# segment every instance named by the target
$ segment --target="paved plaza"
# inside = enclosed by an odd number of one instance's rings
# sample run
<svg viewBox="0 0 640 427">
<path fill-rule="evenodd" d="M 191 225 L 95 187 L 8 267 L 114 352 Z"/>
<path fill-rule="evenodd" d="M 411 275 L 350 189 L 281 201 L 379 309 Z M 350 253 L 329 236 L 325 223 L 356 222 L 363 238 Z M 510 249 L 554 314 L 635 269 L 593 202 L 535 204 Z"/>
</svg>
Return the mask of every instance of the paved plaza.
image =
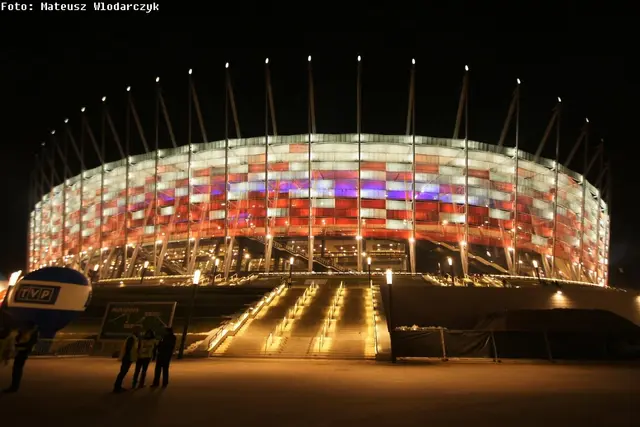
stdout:
<svg viewBox="0 0 640 427">
<path fill-rule="evenodd" d="M 545 426 L 640 426 L 640 365 L 579 365 L 507 363 L 401 363 L 394 365 L 374 362 L 237 359 L 187 360 L 173 363 L 171 385 L 165 390 L 148 388 L 117 395 L 110 393 L 119 366 L 116 360 L 93 358 L 34 359 L 28 361 L 22 390 L 16 394 L 0 394 L 3 425 L 50 425 L 108 427 L 119 425 L 142 426 L 231 426 L 248 427 L 261 425 L 288 426 Z M 10 367 L 1 367 L 0 378 L 3 387 L 9 383 Z"/>
</svg>

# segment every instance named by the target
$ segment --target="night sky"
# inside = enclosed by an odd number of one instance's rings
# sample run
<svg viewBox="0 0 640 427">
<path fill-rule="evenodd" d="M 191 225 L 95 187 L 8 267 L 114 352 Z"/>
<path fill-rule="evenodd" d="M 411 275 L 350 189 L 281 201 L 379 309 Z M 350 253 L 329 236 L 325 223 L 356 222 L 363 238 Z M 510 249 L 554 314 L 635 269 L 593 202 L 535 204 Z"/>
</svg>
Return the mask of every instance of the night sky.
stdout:
<svg viewBox="0 0 640 427">
<path fill-rule="evenodd" d="M 587 116 L 591 122 L 590 151 L 603 137 L 607 159 L 613 168 L 612 283 L 632 285 L 638 281 L 640 237 L 634 211 L 638 180 L 634 175 L 640 152 L 636 136 L 638 78 L 632 79 L 634 26 L 631 16 L 617 10 L 618 17 L 605 17 L 605 12 L 556 7 L 552 20 L 540 17 L 549 10 L 519 11 L 515 19 L 497 10 L 437 11 L 409 8 L 401 18 L 391 19 L 385 10 L 369 11 L 356 20 L 355 6 L 343 16 L 331 15 L 326 3 L 308 20 L 303 19 L 305 3 L 288 15 L 279 10 L 260 17 L 266 11 L 244 3 L 241 11 L 191 10 L 192 16 L 161 1 L 161 11 L 154 14 L 21 14 L 0 13 L 0 121 L 2 129 L 0 181 L 2 185 L 0 272 L 5 275 L 25 265 L 28 210 L 28 178 L 42 141 L 49 141 L 51 129 L 62 131 L 63 118 L 68 117 L 75 133 L 79 134 L 80 107 L 85 106 L 95 134 L 100 135 L 101 97 L 105 96 L 119 131 L 124 133 L 125 88 L 130 85 L 149 140 L 153 142 L 155 76 L 159 76 L 179 146 L 187 143 L 188 69 L 192 67 L 209 140 L 224 138 L 224 63 L 229 61 L 243 137 L 264 135 L 264 59 L 269 56 L 279 135 L 306 133 L 306 56 L 313 55 L 317 124 L 319 133 L 347 133 L 356 131 L 356 56 L 363 56 L 363 133 L 403 134 L 405 128 L 411 58 L 417 61 L 416 132 L 424 136 L 452 137 L 465 63 L 471 67 L 469 139 L 491 143 L 498 141 L 517 78 L 523 79 L 521 106 L 521 148 L 535 153 L 559 95 L 563 99 L 561 162 L 566 159 Z M 116 145 L 108 139 L 107 157 L 110 162 L 119 158 Z M 160 146 L 171 146 L 166 128 L 161 128 Z M 87 144 L 87 167 L 99 165 Z M 582 172 L 582 155 L 577 155 L 570 168 Z M 554 140 L 549 141 L 542 156 L 554 156 Z M 144 147 L 134 139 L 131 153 L 141 153 Z M 193 142 L 202 142 L 195 119 Z M 513 131 L 505 143 L 513 147 Z M 71 162 L 75 173 L 80 172 L 77 163 Z"/>
</svg>

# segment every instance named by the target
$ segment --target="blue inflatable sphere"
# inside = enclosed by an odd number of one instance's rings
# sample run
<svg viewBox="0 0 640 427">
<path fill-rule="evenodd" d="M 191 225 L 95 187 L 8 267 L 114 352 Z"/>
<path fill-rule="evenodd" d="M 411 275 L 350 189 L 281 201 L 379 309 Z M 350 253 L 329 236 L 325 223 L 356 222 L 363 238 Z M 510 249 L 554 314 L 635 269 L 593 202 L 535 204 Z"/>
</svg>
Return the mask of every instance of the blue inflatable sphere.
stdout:
<svg viewBox="0 0 640 427">
<path fill-rule="evenodd" d="M 58 267 L 46 267 L 27 274 L 10 289 L 4 303 L 4 309 L 14 323 L 21 324 L 28 321 L 34 321 L 39 327 L 42 338 L 51 338 L 84 311 L 90 302 L 92 290 L 89 279 L 81 273 L 73 269 Z"/>
</svg>

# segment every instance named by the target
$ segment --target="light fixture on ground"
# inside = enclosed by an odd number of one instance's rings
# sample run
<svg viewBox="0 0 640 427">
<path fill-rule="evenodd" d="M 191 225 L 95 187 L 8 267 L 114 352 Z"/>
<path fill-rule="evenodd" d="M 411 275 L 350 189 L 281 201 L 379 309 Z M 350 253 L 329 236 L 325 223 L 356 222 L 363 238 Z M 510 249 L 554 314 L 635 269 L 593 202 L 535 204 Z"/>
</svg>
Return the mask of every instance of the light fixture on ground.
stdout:
<svg viewBox="0 0 640 427">
<path fill-rule="evenodd" d="M 368 278 L 370 287 L 372 287 L 371 272 L 371 264 L 372 260 L 370 256 L 368 258 L 367 256 L 368 272 Z"/>
<path fill-rule="evenodd" d="M 183 328 L 183 332 L 179 351 L 178 356 L 179 359 L 182 359 L 184 355 L 184 351 L 186 343 L 186 339 L 194 307 L 197 294 L 198 287 L 201 275 L 201 271 L 198 269 L 194 271 L 192 279 L 192 294 L 190 304 L 185 323 Z"/>
<path fill-rule="evenodd" d="M 451 256 L 447 257 L 447 262 L 449 266 L 450 270 L 451 281 L 452 287 L 454 284 L 454 275 L 453 260 Z"/>
</svg>

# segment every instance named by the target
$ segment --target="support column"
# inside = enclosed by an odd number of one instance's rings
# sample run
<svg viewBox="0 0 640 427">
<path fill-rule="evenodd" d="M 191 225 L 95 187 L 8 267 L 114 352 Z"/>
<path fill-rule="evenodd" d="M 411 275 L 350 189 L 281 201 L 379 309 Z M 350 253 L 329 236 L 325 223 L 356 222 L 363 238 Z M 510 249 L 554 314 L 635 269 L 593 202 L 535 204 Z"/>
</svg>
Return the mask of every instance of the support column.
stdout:
<svg viewBox="0 0 640 427">
<path fill-rule="evenodd" d="M 270 231 L 269 200 L 269 190 L 268 167 L 268 154 L 269 138 L 267 133 L 265 136 L 265 208 L 265 272 L 269 274 L 271 265 L 271 259 L 274 237 Z"/>
<path fill-rule="evenodd" d="M 415 238 L 416 234 L 416 143 L 415 120 L 415 61 L 413 58 L 412 63 L 410 89 L 410 111 L 412 143 L 412 174 L 411 197 L 412 216 L 411 223 L 412 227 L 410 236 L 408 240 L 409 244 L 410 270 L 412 274 L 416 274 Z"/>
<path fill-rule="evenodd" d="M 234 236 L 229 236 L 231 237 L 227 237 L 227 242 L 228 242 L 225 254 L 224 263 L 224 277 L 225 281 L 228 279 L 232 262 L 233 252 L 234 240 L 235 242 Z"/>
<path fill-rule="evenodd" d="M 229 111 L 230 98 L 232 94 L 230 87 L 229 64 L 226 62 L 225 69 L 225 154 L 225 187 L 224 191 L 225 197 L 225 209 L 224 224 L 225 228 L 224 233 L 224 244 L 226 245 L 226 249 L 223 267 L 224 279 L 227 280 L 231 263 L 231 258 L 234 238 L 230 235 L 229 222 L 229 196 L 228 192 L 229 188 L 229 136 L 228 132 L 229 128 L 229 119 L 228 115 Z M 239 132 L 238 127 L 235 131 Z"/>
<path fill-rule="evenodd" d="M 98 257 L 100 275 L 102 274 L 103 264 L 103 253 L 104 239 L 103 235 L 104 229 L 104 192 L 105 170 L 105 165 L 103 164 L 101 168 L 101 179 L 100 196 L 99 229 L 99 259 Z"/>
<path fill-rule="evenodd" d="M 586 167 L 585 171 L 582 177 L 582 190 L 581 213 L 580 238 L 579 251 L 579 269 L 578 280 L 581 281 L 583 280 L 584 263 L 583 265 L 584 253 L 585 225 L 585 209 L 587 190 Z M 585 147 L 585 163 L 586 165 L 587 154 L 587 150 Z"/>
<path fill-rule="evenodd" d="M 268 174 L 269 154 L 269 124 L 270 110 L 273 118 L 273 111 L 269 109 L 272 104 L 270 89 L 269 59 L 265 59 L 265 167 L 264 171 L 265 187 L 265 272 L 270 272 L 271 257 L 273 244 L 273 236 L 271 232 L 269 209 L 269 178 Z M 275 128 L 275 119 L 273 119 L 273 128 L 274 136 L 278 134 Z M 274 215 L 278 214 L 277 213 L 276 209 L 274 209 Z M 274 190 L 279 192 L 279 189 Z"/>
<path fill-rule="evenodd" d="M 159 124 L 160 102 L 160 95 L 159 78 L 156 78 L 156 102 L 155 125 L 155 149 L 154 186 L 154 198 L 153 202 L 154 206 L 154 214 L 153 218 L 154 230 L 154 235 L 152 245 L 153 254 L 154 276 L 157 275 L 158 267 L 157 250 L 156 246 L 158 229 L 157 231 L 158 209 L 158 179 L 159 157 Z"/>
<path fill-rule="evenodd" d="M 416 274 L 416 265 L 415 244 L 415 240 L 412 236 L 409 240 L 409 250 L 410 264 L 411 274 Z"/>
<path fill-rule="evenodd" d="M 80 202 L 79 211 L 79 231 L 78 233 L 79 237 L 77 255 L 77 261 L 78 265 L 81 265 L 82 254 L 83 250 L 83 218 L 84 214 L 83 210 L 84 198 L 84 183 L 83 185 L 84 177 L 84 170 L 82 170 L 79 177 L 80 181 L 79 185 L 80 191 L 79 204 Z"/>
<path fill-rule="evenodd" d="M 196 264 L 191 260 L 197 256 L 196 249 L 199 242 L 195 242 L 192 246 L 192 229 L 191 222 L 192 224 L 191 206 L 192 184 L 192 169 L 191 165 L 192 161 L 192 146 L 190 142 L 188 145 L 188 156 L 187 179 L 188 190 L 187 199 L 187 240 L 186 257 L 188 269 L 187 270 L 187 274 L 191 274 L 192 265 Z M 166 239 L 169 240 L 170 236 Z"/>
<path fill-rule="evenodd" d="M 609 219 L 605 224 L 606 225 L 605 229 L 605 233 L 603 242 L 604 246 L 603 251 L 603 257 L 606 261 L 602 263 L 603 267 L 603 275 L 602 277 L 604 286 L 608 286 L 609 272 L 609 250 L 610 228 L 610 214 L 606 214 Z"/>
<path fill-rule="evenodd" d="M 558 110 L 558 114 L 556 128 L 556 143 L 555 164 L 554 193 L 553 216 L 553 227 L 552 236 L 553 240 L 552 253 L 552 277 L 557 278 L 556 248 L 557 246 L 557 225 L 558 205 L 559 193 L 558 195 L 559 183 L 559 155 L 560 133 L 560 101 L 559 99 Z"/>
<path fill-rule="evenodd" d="M 361 60 L 361 56 L 358 56 L 357 73 L 357 127 L 358 149 L 358 166 L 357 199 L 357 233 L 356 237 L 357 245 L 357 271 L 360 272 L 363 270 L 362 243 L 362 226 L 361 203 L 361 75 L 362 71 Z"/>
<path fill-rule="evenodd" d="M 312 135 L 316 133 L 315 124 L 314 95 L 314 90 L 311 63 L 311 56 L 308 56 L 308 175 L 308 201 L 309 205 L 308 244 L 308 271 L 313 272 L 314 244 L 314 233 L 313 228 L 314 218 L 314 207 L 312 203 L 312 180 L 313 176 L 312 165 Z"/>
<path fill-rule="evenodd" d="M 599 284 L 601 265 L 600 259 L 601 259 L 600 235 L 601 223 L 601 193 L 600 189 L 596 189 L 597 191 L 597 200 L 596 233 L 596 284 Z"/>
<path fill-rule="evenodd" d="M 313 211 L 314 207 L 312 201 L 312 157 L 311 159 L 312 151 L 312 137 L 311 128 L 310 126 L 308 136 L 308 203 L 309 207 L 308 224 L 308 248 L 307 252 L 308 258 L 308 272 L 313 272 L 314 245 L 313 223 L 314 219 Z"/>
<path fill-rule="evenodd" d="M 65 260 L 66 252 L 66 225 L 67 221 L 66 208 L 67 200 L 66 202 L 67 194 L 67 187 L 66 168 L 65 170 L 65 176 L 62 183 L 62 215 L 61 238 L 61 247 L 62 267 L 66 264 Z"/>
<path fill-rule="evenodd" d="M 99 236 L 99 253 L 98 264 L 99 262 L 98 279 L 102 278 L 104 267 L 105 265 L 103 261 L 104 251 L 104 233 L 105 229 L 104 224 L 104 188 L 106 169 L 106 158 L 105 154 L 106 134 L 106 109 L 105 102 L 106 98 L 102 97 L 103 107 L 101 133 L 101 144 L 100 148 L 102 161 L 101 172 L 100 195 L 100 203 Z"/>
<path fill-rule="evenodd" d="M 155 160 L 154 175 L 154 187 L 153 214 L 154 234 L 153 241 L 151 246 L 153 251 L 154 276 L 156 275 L 159 268 L 158 263 L 157 250 L 156 246 L 158 229 L 157 231 L 158 207 L 158 180 L 159 158 L 159 150 L 156 144 Z"/>
<path fill-rule="evenodd" d="M 465 278 L 468 274 L 468 263 L 469 241 L 469 202 L 468 198 L 469 188 L 468 180 L 469 174 L 469 158 L 468 153 L 469 151 L 468 142 L 468 68 L 469 67 L 465 66 L 464 103 L 465 125 L 464 154 L 465 152 L 465 217 L 464 240 L 460 245 L 460 249 L 462 260 L 463 274 Z"/>
<path fill-rule="evenodd" d="M 236 266 L 235 270 L 237 274 L 238 273 L 242 271 L 242 263 L 244 258 L 243 253 L 245 246 L 245 242 L 244 238 L 238 240 L 238 251 L 236 257 Z"/>
<path fill-rule="evenodd" d="M 130 162 L 128 151 L 127 153 L 125 169 L 125 206 L 123 214 L 124 219 L 123 224 L 124 231 L 123 254 L 123 266 L 125 272 L 127 269 L 128 251 L 129 245 L 128 241 L 129 227 L 129 186 Z"/>
<path fill-rule="evenodd" d="M 512 244 L 514 257 L 513 262 L 511 265 L 511 274 L 517 275 L 519 271 L 518 254 L 517 236 L 518 232 L 518 200 L 519 178 L 519 124 L 520 102 L 520 80 L 517 78 L 516 98 L 515 102 L 516 118 L 516 133 L 514 163 L 514 192 L 513 215 L 513 239 Z"/>
</svg>

